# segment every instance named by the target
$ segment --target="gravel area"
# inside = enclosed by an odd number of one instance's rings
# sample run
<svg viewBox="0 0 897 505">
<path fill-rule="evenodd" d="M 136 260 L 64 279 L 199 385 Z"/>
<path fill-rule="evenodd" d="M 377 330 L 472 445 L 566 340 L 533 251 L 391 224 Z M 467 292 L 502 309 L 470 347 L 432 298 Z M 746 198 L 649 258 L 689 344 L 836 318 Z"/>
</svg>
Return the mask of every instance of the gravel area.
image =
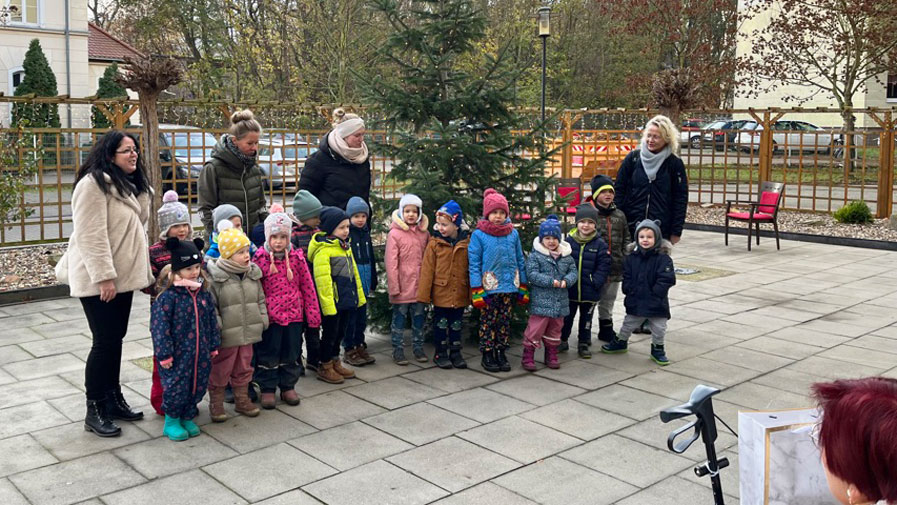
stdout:
<svg viewBox="0 0 897 505">
<path fill-rule="evenodd" d="M 53 256 L 61 254 L 66 250 L 67 244 L 46 245 L 5 248 L 0 249 L 0 292 L 51 285 L 56 284 L 55 274 L 48 260 Z M 780 211 L 779 216 L 780 231 L 828 236 L 858 238 L 889 241 L 897 241 L 897 231 L 888 228 L 889 219 L 880 219 L 866 225 L 853 225 L 837 223 L 830 215 L 789 211 Z M 686 220 L 690 223 L 705 224 L 724 226 L 724 208 L 720 206 L 705 207 L 690 204 Z M 740 223 L 731 223 L 735 227 L 745 227 Z"/>
</svg>

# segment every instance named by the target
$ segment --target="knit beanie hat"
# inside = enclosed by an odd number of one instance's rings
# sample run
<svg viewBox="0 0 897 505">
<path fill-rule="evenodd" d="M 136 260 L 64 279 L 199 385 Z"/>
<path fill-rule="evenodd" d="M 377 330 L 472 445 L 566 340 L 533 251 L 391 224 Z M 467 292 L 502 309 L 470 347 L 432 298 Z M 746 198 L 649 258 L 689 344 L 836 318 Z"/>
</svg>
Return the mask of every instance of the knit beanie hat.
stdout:
<svg viewBox="0 0 897 505">
<path fill-rule="evenodd" d="M 346 214 L 351 217 L 352 216 L 359 213 L 363 213 L 370 217 L 370 208 L 366 202 L 362 198 L 357 196 L 353 196 L 347 203 L 346 208 Z"/>
<path fill-rule="evenodd" d="M 178 201 L 178 195 L 174 190 L 169 190 L 164 193 L 162 200 L 163 203 L 157 212 L 159 223 L 161 240 L 166 240 L 169 229 L 173 226 L 183 224 L 190 225 L 188 207 Z M 191 230 L 192 235 L 192 225 Z"/>
<path fill-rule="evenodd" d="M 546 217 L 546 220 L 539 226 L 539 238 L 540 242 L 545 236 L 554 237 L 560 240 L 561 238 L 561 226 L 557 216 L 553 214 Z"/>
<path fill-rule="evenodd" d="M 298 191 L 294 197 L 293 202 L 293 213 L 300 221 L 319 216 L 322 209 L 322 205 L 318 199 L 311 193 L 307 190 L 302 189 Z"/>
<path fill-rule="evenodd" d="M 241 230 L 234 227 L 233 223 L 226 219 L 219 222 L 217 229 L 218 231 L 218 246 L 221 258 L 230 259 L 236 253 L 242 249 L 250 246 L 250 240 Z"/>
<path fill-rule="evenodd" d="M 605 190 L 610 190 L 613 192 L 615 192 L 613 180 L 609 177 L 605 175 L 599 174 L 592 178 L 590 183 L 592 194 L 593 199 L 600 193 Z"/>
<path fill-rule="evenodd" d="M 404 195 L 400 200 L 398 209 L 400 217 L 403 217 L 404 212 L 404 208 L 409 205 L 416 206 L 418 210 L 418 216 L 417 223 L 419 223 L 423 216 L 423 208 L 422 200 L 418 196 L 409 193 Z"/>
<path fill-rule="evenodd" d="M 292 222 L 280 204 L 274 203 L 270 208 L 270 215 L 264 220 L 265 240 L 266 246 L 270 243 L 271 236 L 278 234 L 284 234 L 288 237 L 286 249 L 288 252 L 291 247 L 289 237 L 291 232 Z M 270 247 L 266 247 L 270 255 L 270 272 L 276 274 L 278 270 L 275 264 L 274 257 L 274 251 Z M 291 267 L 289 258 L 286 259 L 287 276 L 288 280 L 293 281 L 293 273 Z"/>
<path fill-rule="evenodd" d="M 661 221 L 659 220 L 653 220 L 646 219 L 636 224 L 636 238 L 638 235 L 639 230 L 646 228 L 650 229 L 654 232 L 654 236 L 655 240 L 653 248 L 657 248 L 659 246 L 662 239 L 662 235 L 660 227 Z"/>
<path fill-rule="evenodd" d="M 437 210 L 436 215 L 443 215 L 449 218 L 456 226 L 460 227 L 463 223 L 463 212 L 458 203 L 453 200 L 450 200 L 444 204 Z"/>
<path fill-rule="evenodd" d="M 332 235 L 335 230 L 340 224 L 343 221 L 349 219 L 349 216 L 341 208 L 326 206 L 328 207 L 323 207 L 320 213 L 321 222 L 319 227 L 326 235 Z"/>
<path fill-rule="evenodd" d="M 165 243 L 165 247 L 171 254 L 170 265 L 171 263 L 171 271 L 175 273 L 183 269 L 202 262 L 202 256 L 200 252 L 204 247 L 204 241 L 200 238 L 193 239 L 192 241 L 182 241 L 174 237 L 169 237 Z"/>
<path fill-rule="evenodd" d="M 506 214 L 510 214 L 509 206 L 506 198 L 496 190 L 492 188 L 487 188 L 484 193 L 483 212 L 483 217 L 488 217 L 490 213 L 496 210 L 504 210 Z"/>
<path fill-rule="evenodd" d="M 224 220 L 228 220 L 233 217 L 241 217 L 241 224 L 243 220 L 242 212 L 235 206 L 230 204 L 223 204 L 216 207 L 212 212 L 213 226 L 217 228 L 219 223 Z"/>
<path fill-rule="evenodd" d="M 584 203 L 576 207 L 575 220 L 577 223 L 583 220 L 589 219 L 590 220 L 597 224 L 599 219 L 599 215 L 597 209 L 590 204 Z"/>
</svg>

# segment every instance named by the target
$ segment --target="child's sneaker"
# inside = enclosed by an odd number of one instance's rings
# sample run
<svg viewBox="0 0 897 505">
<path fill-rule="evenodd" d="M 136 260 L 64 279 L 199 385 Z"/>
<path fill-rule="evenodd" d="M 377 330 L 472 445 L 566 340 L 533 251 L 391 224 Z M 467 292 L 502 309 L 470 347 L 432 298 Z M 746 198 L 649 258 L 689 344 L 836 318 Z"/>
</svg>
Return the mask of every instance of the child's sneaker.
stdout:
<svg viewBox="0 0 897 505">
<path fill-rule="evenodd" d="M 628 350 L 628 342 L 620 339 L 616 338 L 609 343 L 602 345 L 601 350 L 604 353 L 611 354 L 626 353 Z"/>
<path fill-rule="evenodd" d="M 653 361 L 659 365 L 664 366 L 668 365 L 670 362 L 665 354 L 664 345 L 651 344 L 651 357 Z"/>
<path fill-rule="evenodd" d="M 425 352 L 424 352 L 422 348 L 414 348 L 413 351 L 413 355 L 416 361 L 423 363 L 429 361 L 429 359 Z"/>
<path fill-rule="evenodd" d="M 590 350 L 587 344 L 579 344 L 578 347 L 578 354 L 580 358 L 585 359 L 591 359 L 592 355 Z"/>
<path fill-rule="evenodd" d="M 409 364 L 409 362 L 406 358 L 404 353 L 404 349 L 402 347 L 398 347 L 393 349 L 393 357 L 394 363 L 398 365 L 405 366 Z"/>
</svg>

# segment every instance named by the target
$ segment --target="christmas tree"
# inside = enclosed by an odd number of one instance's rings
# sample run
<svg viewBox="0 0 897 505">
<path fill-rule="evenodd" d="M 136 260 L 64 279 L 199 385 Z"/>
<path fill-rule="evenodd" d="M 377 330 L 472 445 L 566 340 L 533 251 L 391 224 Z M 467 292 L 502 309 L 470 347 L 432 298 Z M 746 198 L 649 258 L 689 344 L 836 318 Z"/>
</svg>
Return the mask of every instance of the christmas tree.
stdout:
<svg viewBox="0 0 897 505">
<path fill-rule="evenodd" d="M 103 75 L 99 81 L 96 96 L 98 98 L 119 98 L 128 96 L 125 88 L 116 81 L 118 74 L 118 65 L 114 63 L 106 68 Z M 110 128 L 112 123 L 96 106 L 92 106 L 92 123 L 94 128 Z M 125 113 L 130 107 L 125 105 L 124 109 Z M 125 126 L 131 125 L 129 119 L 125 124 Z"/>
<path fill-rule="evenodd" d="M 38 39 L 33 39 L 25 56 L 23 67 L 25 75 L 22 81 L 15 91 L 14 96 L 34 95 L 40 97 L 54 97 L 58 95 L 56 78 L 51 69 Z M 12 125 L 19 125 L 22 121 L 27 121 L 26 127 L 48 127 L 57 128 L 61 126 L 57 104 L 14 103 L 12 113 Z"/>
</svg>

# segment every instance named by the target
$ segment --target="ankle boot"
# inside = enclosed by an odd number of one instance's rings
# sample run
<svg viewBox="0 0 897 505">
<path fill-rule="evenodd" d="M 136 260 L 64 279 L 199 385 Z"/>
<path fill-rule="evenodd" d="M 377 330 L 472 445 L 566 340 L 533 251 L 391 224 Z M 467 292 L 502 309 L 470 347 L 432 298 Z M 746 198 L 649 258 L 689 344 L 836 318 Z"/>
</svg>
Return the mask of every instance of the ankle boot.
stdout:
<svg viewBox="0 0 897 505">
<path fill-rule="evenodd" d="M 510 372 L 511 368 L 510 364 L 506 356 L 504 348 L 500 348 L 495 350 L 496 355 L 496 359 L 502 372 Z"/>
<path fill-rule="evenodd" d="M 613 329 L 613 319 L 599 319 L 599 325 L 598 340 L 605 342 L 611 342 L 615 337 L 616 339 L 616 334 Z"/>
<path fill-rule="evenodd" d="M 453 367 L 460 369 L 466 369 L 468 365 L 467 364 L 461 352 L 460 348 L 452 348 L 449 355 L 449 358 Z"/>
<path fill-rule="evenodd" d="M 87 412 L 84 423 L 85 430 L 92 432 L 101 437 L 113 437 L 120 436 L 121 430 L 105 412 L 105 401 L 86 400 Z"/>
<path fill-rule="evenodd" d="M 546 346 L 545 351 L 544 362 L 547 367 L 551 369 L 559 369 L 560 367 L 558 360 L 558 346 Z"/>
<path fill-rule="evenodd" d="M 209 385 L 208 389 L 209 393 L 209 406 L 210 416 L 212 421 L 218 423 L 226 421 L 229 418 L 223 406 L 225 398 L 225 392 L 224 388 L 220 388 Z"/>
<path fill-rule="evenodd" d="M 346 363 L 354 367 L 358 367 L 363 366 L 367 364 L 366 360 L 360 356 L 359 351 L 361 348 L 360 346 L 345 350 L 343 359 Z"/>
<path fill-rule="evenodd" d="M 260 411 L 258 407 L 254 404 L 250 398 L 248 389 L 249 385 L 245 383 L 245 385 L 233 387 L 235 402 L 235 411 L 248 417 L 255 417 L 259 415 Z"/>
<path fill-rule="evenodd" d="M 665 354 L 664 344 L 651 344 L 651 357 L 658 365 L 665 366 L 671 363 Z"/>
<path fill-rule="evenodd" d="M 352 369 L 344 367 L 338 358 L 332 361 L 332 367 L 335 372 L 340 375 L 345 379 L 351 379 L 356 377 L 355 373 Z"/>
<path fill-rule="evenodd" d="M 113 419 L 128 421 L 136 421 L 144 418 L 143 412 L 132 410 L 125 399 L 119 387 L 106 392 L 106 397 L 104 401 L 106 414 Z"/>
<path fill-rule="evenodd" d="M 482 352 L 482 357 L 481 364 L 483 369 L 489 372 L 498 372 L 502 369 L 496 359 L 496 354 L 494 350 L 488 350 Z"/>
<path fill-rule="evenodd" d="M 444 341 L 436 343 L 436 350 L 434 354 L 433 360 L 436 365 L 440 368 L 445 369 L 449 369 L 453 366 L 450 360 L 448 355 L 447 342 Z"/>
<path fill-rule="evenodd" d="M 523 351 L 521 364 L 523 369 L 529 371 L 536 371 L 537 369 L 534 359 L 535 349 L 536 348 L 532 347 L 524 346 Z"/>
<path fill-rule="evenodd" d="M 331 384 L 340 384 L 344 382 L 344 377 L 334 370 L 332 361 L 328 361 L 326 362 L 322 362 L 318 368 L 317 375 L 318 379 Z"/>
<path fill-rule="evenodd" d="M 168 437 L 171 441 L 183 441 L 189 439 L 189 434 L 181 424 L 180 419 L 166 415 L 163 430 L 163 435 Z"/>
</svg>

